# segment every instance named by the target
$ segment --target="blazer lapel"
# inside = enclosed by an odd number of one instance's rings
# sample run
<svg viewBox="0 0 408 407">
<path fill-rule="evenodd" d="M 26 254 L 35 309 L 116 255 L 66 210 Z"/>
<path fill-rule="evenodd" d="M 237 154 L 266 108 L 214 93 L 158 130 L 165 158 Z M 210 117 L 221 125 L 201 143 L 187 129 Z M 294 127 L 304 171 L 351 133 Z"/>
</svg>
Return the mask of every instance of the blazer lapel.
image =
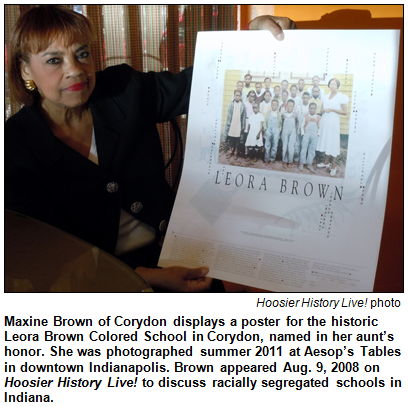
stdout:
<svg viewBox="0 0 408 407">
<path fill-rule="evenodd" d="M 45 167 L 47 169 L 63 158 L 62 142 L 55 137 L 43 118 L 37 106 L 33 105 L 34 106 L 27 107 L 25 111 L 27 116 L 23 124 L 26 130 L 26 134 L 29 135 L 28 140 L 35 154 Z"/>
<path fill-rule="evenodd" d="M 102 168 L 108 169 L 120 138 L 121 134 L 124 130 L 122 127 L 125 123 L 125 117 L 119 106 L 105 88 L 100 85 L 98 87 L 98 80 L 94 91 L 91 96 L 89 103 L 94 121 L 95 136 L 98 154 L 99 164 Z"/>
<path fill-rule="evenodd" d="M 56 174 L 60 171 L 81 177 L 92 178 L 106 178 L 107 173 L 87 158 L 83 156 L 73 149 L 62 142 L 54 135 L 42 116 L 37 106 L 34 105 L 26 109 L 27 118 L 24 121 L 24 126 L 28 135 L 28 140 L 34 153 L 47 171 Z"/>
</svg>

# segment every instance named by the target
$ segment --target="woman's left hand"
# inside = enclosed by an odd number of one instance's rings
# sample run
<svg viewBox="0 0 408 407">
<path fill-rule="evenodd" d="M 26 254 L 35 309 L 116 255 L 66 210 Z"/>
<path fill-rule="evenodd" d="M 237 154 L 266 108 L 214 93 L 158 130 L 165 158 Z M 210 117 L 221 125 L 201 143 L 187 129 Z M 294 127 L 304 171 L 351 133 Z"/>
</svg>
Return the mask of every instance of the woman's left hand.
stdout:
<svg viewBox="0 0 408 407">
<path fill-rule="evenodd" d="M 293 29 L 297 29 L 295 22 L 285 17 L 278 17 L 270 16 L 264 15 L 266 16 L 260 16 L 251 21 L 249 27 L 250 30 L 269 30 L 273 34 L 276 39 L 280 41 L 284 39 L 284 34 L 282 30 Z"/>
<path fill-rule="evenodd" d="M 151 269 L 143 267 L 138 267 L 136 271 L 145 281 L 153 287 L 157 287 L 172 292 L 195 292 L 208 291 L 211 286 L 212 278 L 206 277 L 209 271 L 208 267 L 202 267 L 193 269 L 179 266 L 174 266 L 170 267 L 157 269 Z"/>
</svg>

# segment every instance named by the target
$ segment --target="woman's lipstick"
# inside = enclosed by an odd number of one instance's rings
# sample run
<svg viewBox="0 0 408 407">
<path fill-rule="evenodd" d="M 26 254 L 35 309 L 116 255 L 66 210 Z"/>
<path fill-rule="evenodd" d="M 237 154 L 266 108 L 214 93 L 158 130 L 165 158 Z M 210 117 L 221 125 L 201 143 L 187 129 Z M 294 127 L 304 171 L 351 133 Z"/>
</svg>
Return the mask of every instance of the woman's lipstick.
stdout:
<svg viewBox="0 0 408 407">
<path fill-rule="evenodd" d="M 87 82 L 80 82 L 82 83 L 77 83 L 70 86 L 66 88 L 65 87 L 65 91 L 79 91 L 83 89 L 87 86 Z"/>
</svg>

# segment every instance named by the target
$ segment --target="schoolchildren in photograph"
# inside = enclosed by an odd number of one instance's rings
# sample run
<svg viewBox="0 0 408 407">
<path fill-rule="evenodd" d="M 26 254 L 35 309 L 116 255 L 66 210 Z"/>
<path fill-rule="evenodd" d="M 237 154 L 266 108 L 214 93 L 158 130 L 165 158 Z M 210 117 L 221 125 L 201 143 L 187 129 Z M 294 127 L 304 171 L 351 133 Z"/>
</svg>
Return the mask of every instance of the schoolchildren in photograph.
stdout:
<svg viewBox="0 0 408 407">
<path fill-rule="evenodd" d="M 285 91 L 287 91 L 289 95 L 289 91 L 288 88 L 289 84 L 287 80 L 283 80 L 281 83 L 281 91 L 280 95 L 282 98 L 282 93 Z"/>
<path fill-rule="evenodd" d="M 252 106 L 255 100 L 255 91 L 250 91 L 248 94 L 247 101 L 245 102 L 246 118 L 246 123 L 244 131 L 243 138 L 240 144 L 244 144 L 243 145 L 245 151 L 245 143 L 247 138 L 248 132 L 249 123 L 248 122 L 250 116 L 254 113 L 253 110 L 253 106 Z"/>
<path fill-rule="evenodd" d="M 287 91 L 283 91 L 282 94 L 282 99 L 281 103 L 279 107 L 279 112 L 284 113 L 286 112 L 287 106 L 288 97 L 288 93 Z"/>
<path fill-rule="evenodd" d="M 300 97 L 302 97 L 305 90 L 304 91 L 305 81 L 302 79 L 301 78 L 298 82 L 298 94 L 296 94 Z"/>
<path fill-rule="evenodd" d="M 281 137 L 282 143 L 282 169 L 292 168 L 293 164 L 294 149 L 296 138 L 296 114 L 294 111 L 295 102 L 291 99 L 289 99 L 286 108 L 286 112 L 282 114 L 283 121 L 283 125 Z"/>
<path fill-rule="evenodd" d="M 317 114 L 321 116 L 322 114 L 323 102 L 320 98 L 319 100 L 320 87 L 316 86 L 312 88 L 312 92 L 311 96 L 309 100 L 309 104 L 311 103 L 315 103 L 317 107 L 316 111 L 316 115 Z"/>
<path fill-rule="evenodd" d="M 238 146 L 240 141 L 241 135 L 243 138 L 243 132 L 245 128 L 246 120 L 246 112 L 244 103 L 241 100 L 241 91 L 237 90 L 234 93 L 234 100 L 230 104 L 228 111 L 227 119 L 223 136 L 223 142 L 227 141 L 229 145 L 230 149 L 225 158 L 229 158 L 234 155 L 235 161 L 238 157 Z"/>
<path fill-rule="evenodd" d="M 265 91 L 270 91 L 272 94 L 271 83 L 271 78 L 268 77 L 264 79 L 264 87 Z"/>
<path fill-rule="evenodd" d="M 293 84 L 290 88 L 290 93 L 289 98 L 293 100 L 295 102 L 295 106 L 294 110 L 296 111 L 297 107 L 301 105 L 302 103 L 302 98 L 297 95 L 298 91 L 298 89 L 297 85 Z"/>
<path fill-rule="evenodd" d="M 321 100 L 323 100 L 323 97 L 325 93 L 319 86 L 320 80 L 319 76 L 314 76 L 312 79 L 312 86 L 308 88 L 308 93 L 312 94 L 312 90 L 315 86 L 319 87 L 319 93 L 318 98 Z"/>
<path fill-rule="evenodd" d="M 271 110 L 271 92 L 267 90 L 267 91 L 264 92 L 264 101 L 260 103 L 260 112 L 265 118 L 266 113 Z"/>
<path fill-rule="evenodd" d="M 255 90 L 253 86 L 251 86 L 252 78 L 253 77 L 249 74 L 246 74 L 244 77 L 244 85 L 243 92 L 247 95 L 251 90 Z"/>
<path fill-rule="evenodd" d="M 246 150 L 246 161 L 249 162 L 251 157 L 253 157 L 255 163 L 258 159 L 263 146 L 263 140 L 262 135 L 263 129 L 264 117 L 259 111 L 259 106 L 256 102 L 252 105 L 254 113 L 249 117 L 248 124 L 248 136 L 245 144 Z"/>
<path fill-rule="evenodd" d="M 242 81 L 238 81 L 236 85 L 236 90 L 237 90 L 241 91 L 242 95 L 242 99 L 240 100 L 245 103 L 247 95 L 243 92 L 244 82 Z M 234 100 L 235 95 L 234 97 L 235 90 L 232 95 L 232 100 Z"/>
<path fill-rule="evenodd" d="M 282 102 L 281 95 L 281 87 L 278 85 L 277 84 L 274 88 L 274 93 L 273 98 L 279 101 L 279 106 Z"/>
<path fill-rule="evenodd" d="M 279 102 L 277 99 L 273 99 L 271 103 L 271 110 L 267 112 L 265 116 L 265 120 L 264 124 L 266 128 L 265 135 L 265 151 L 264 162 L 267 164 L 272 164 L 275 162 L 280 134 L 282 127 L 282 115 L 278 110 Z"/>
<path fill-rule="evenodd" d="M 297 117 L 297 126 L 296 139 L 294 155 L 294 162 L 298 163 L 300 159 L 300 153 L 302 144 L 302 140 L 303 136 L 301 132 L 301 125 L 303 121 L 304 116 L 309 113 L 309 102 L 310 96 L 308 92 L 304 92 L 302 99 L 302 104 L 295 109 Z"/>
<path fill-rule="evenodd" d="M 255 87 L 256 98 L 255 101 L 258 105 L 263 101 L 264 97 L 263 97 L 265 90 L 266 89 L 262 88 L 262 83 L 260 82 L 256 82 Z"/>
<path fill-rule="evenodd" d="M 319 136 L 320 134 L 320 128 L 321 116 L 317 115 L 316 112 L 317 105 L 312 101 L 309 106 L 309 113 L 305 115 L 302 121 L 301 128 L 301 132 L 303 136 L 302 147 L 300 158 L 299 170 L 303 172 L 304 166 L 310 171 L 316 175 L 316 170 L 312 167 L 313 159 L 314 159 Z"/>
<path fill-rule="evenodd" d="M 302 101 L 302 103 L 298 106 L 295 109 L 299 121 L 301 124 L 301 119 L 300 115 L 304 115 L 309 113 L 309 107 L 308 107 L 310 99 L 310 95 L 307 91 L 303 92 Z"/>
</svg>

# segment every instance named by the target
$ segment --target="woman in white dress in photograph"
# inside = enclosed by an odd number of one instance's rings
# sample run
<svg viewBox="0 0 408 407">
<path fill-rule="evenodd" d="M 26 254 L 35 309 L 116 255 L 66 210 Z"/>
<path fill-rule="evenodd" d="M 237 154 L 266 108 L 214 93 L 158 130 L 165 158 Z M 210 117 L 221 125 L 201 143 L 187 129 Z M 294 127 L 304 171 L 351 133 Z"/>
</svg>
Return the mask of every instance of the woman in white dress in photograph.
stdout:
<svg viewBox="0 0 408 407">
<path fill-rule="evenodd" d="M 336 161 L 337 157 L 340 153 L 340 115 L 347 115 L 347 105 L 349 101 L 349 97 L 339 92 L 340 82 L 337 78 L 332 78 L 328 83 L 330 94 L 323 96 L 323 106 L 322 111 L 323 115 L 322 120 L 322 131 L 318 141 L 316 150 L 326 153 L 325 162 L 317 165 L 318 168 L 325 168 L 330 169 L 330 176 L 336 176 Z M 330 165 L 330 157 L 332 157 L 332 162 Z"/>
</svg>

